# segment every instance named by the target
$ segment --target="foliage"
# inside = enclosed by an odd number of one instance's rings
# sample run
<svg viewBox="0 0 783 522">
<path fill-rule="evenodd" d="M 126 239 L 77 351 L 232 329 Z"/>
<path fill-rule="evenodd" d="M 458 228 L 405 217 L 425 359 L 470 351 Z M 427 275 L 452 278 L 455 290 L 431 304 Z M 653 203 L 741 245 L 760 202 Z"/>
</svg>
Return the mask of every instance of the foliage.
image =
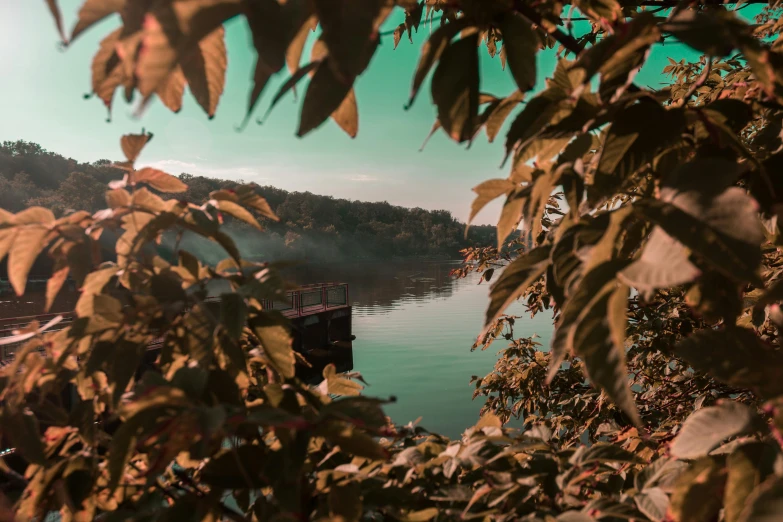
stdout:
<svg viewBox="0 0 783 522">
<path fill-rule="evenodd" d="M 323 261 L 361 258 L 372 259 L 398 257 L 456 258 L 460 249 L 471 246 L 492 244 L 495 236 L 495 227 L 486 226 L 472 227 L 466 238 L 463 223 L 458 222 L 448 211 L 430 211 L 419 208 L 409 209 L 382 202 L 360 202 L 315 195 L 308 192 L 290 192 L 269 186 L 258 187 L 259 194 L 267 200 L 272 210 L 281 219 L 265 223 L 265 233 L 258 233 L 253 227 L 226 215 L 227 231 L 234 239 L 243 256 L 268 260 L 309 258 Z M 17 141 L 0 144 L 0 207 L 15 213 L 30 206 L 42 206 L 50 209 L 59 217 L 76 208 L 94 213 L 105 207 L 105 188 L 107 183 L 122 176 L 122 172 L 105 159 L 90 163 L 80 163 L 44 149 L 35 143 Z M 183 197 L 189 201 L 206 201 L 212 191 L 236 189 L 242 182 L 217 179 L 183 173 L 177 177 L 188 185 Z M 202 261 L 214 263 L 222 259 L 210 251 L 209 245 L 189 235 L 182 239 Z M 165 235 L 162 246 L 164 251 L 172 250 L 175 237 Z M 36 266 L 34 272 L 40 276 L 43 271 Z M 260 219 L 261 213 L 251 211 Z"/>
<path fill-rule="evenodd" d="M 238 15 L 247 19 L 258 55 L 249 113 L 270 77 L 288 66 L 292 73 L 281 94 L 312 73 L 304 93 L 298 135 L 307 135 L 330 117 L 352 136 L 359 127 L 354 82 L 370 64 L 390 12 L 405 10 L 404 24 L 387 35 L 395 39 L 439 13 L 440 23 L 426 42 L 412 82 L 411 104 L 434 68 L 431 87 L 440 129 L 457 142 L 470 144 L 483 126 L 493 140 L 508 117 L 505 148 L 511 175 L 479 185 L 474 210 L 498 197 L 506 197 L 498 227 L 498 246 L 523 221 L 524 250 L 468 251 L 471 267 L 494 282 L 485 327 L 476 345 L 486 346 L 501 336 L 509 342 L 492 374 L 473 381 L 486 402 L 480 422 L 453 443 L 415 426 L 390 427 L 378 400 L 356 395 L 358 386 L 328 367 L 318 390 L 306 387 L 293 375 L 294 358 L 283 322 L 258 302 L 282 290 L 273 266 L 245 261 L 215 221 L 217 209 L 254 224 L 243 205 L 265 212 L 265 204 L 252 190 L 216 191 L 205 206 L 159 198 L 138 183 L 177 185 L 178 180 L 131 167 L 146 136 L 125 137 L 126 175 L 108 194 L 109 210 L 59 217 L 40 207 L 2 216 L 0 251 L 9 252 L 10 281 L 21 294 L 32 259 L 46 248 L 57 261 L 52 293 L 67 270 L 84 283 L 77 322 L 59 334 L 31 324 L 28 344 L 2 376 L 2 428 L 28 463 L 16 509 L 21 519 L 59 508 L 66 518 L 90 518 L 100 510 L 111 519 L 392 519 L 761 521 L 781 519 L 783 445 L 780 236 L 783 63 L 778 6 L 764 7 L 755 26 L 719 2 L 561 2 L 401 0 L 124 0 L 87 0 L 71 39 L 98 20 L 118 11 L 124 25 L 105 38 L 93 64 L 93 90 L 109 106 L 116 88 L 178 108 L 185 83 L 210 116 L 216 108 L 226 71 L 222 23 Z M 211 270 L 182 249 L 176 263 L 165 262 L 145 248 L 168 228 L 186 228 L 221 245 L 227 259 Z M 666 68 L 673 85 L 656 92 L 633 83 L 651 48 L 674 39 L 703 54 L 698 63 L 673 62 Z M 556 328 L 548 351 L 529 339 L 516 339 L 505 306 L 522 295 L 531 313 L 553 310 Z M 520 91 L 499 98 L 480 92 L 478 43 L 507 66 Z M 117 263 L 91 268 L 90 244 L 109 226 L 122 231 Z M 513 113 L 539 77 L 535 54 L 553 46 L 574 60 L 561 59 L 544 89 Z M 134 375 L 147 341 L 162 334 L 166 343 L 154 370 Z M 68 413 L 48 398 L 70 381 L 80 392 L 76 406 Z M 217 305 L 205 302 L 202 285 L 212 279 L 226 280 L 231 289 Z M 310 63 L 299 69 L 304 42 L 313 26 L 321 29 Z M 510 417 L 519 417 L 525 429 L 520 435 L 502 426 Z M 502 272 L 491 263 L 511 261 Z"/>
</svg>

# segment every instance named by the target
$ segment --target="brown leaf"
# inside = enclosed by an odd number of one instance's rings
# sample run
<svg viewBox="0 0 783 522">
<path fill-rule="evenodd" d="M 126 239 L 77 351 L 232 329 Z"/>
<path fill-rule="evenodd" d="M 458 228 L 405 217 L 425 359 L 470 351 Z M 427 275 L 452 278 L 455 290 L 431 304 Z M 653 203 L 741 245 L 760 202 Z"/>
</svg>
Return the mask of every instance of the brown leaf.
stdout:
<svg viewBox="0 0 783 522">
<path fill-rule="evenodd" d="M 524 94 L 519 89 L 501 101 L 492 111 L 487 119 L 485 128 L 489 142 L 493 142 L 499 132 L 501 127 L 510 113 L 524 98 Z"/>
<path fill-rule="evenodd" d="M 42 251 L 46 245 L 46 240 L 49 233 L 48 227 L 43 225 L 26 225 L 16 236 L 10 250 L 8 264 L 8 278 L 17 295 L 21 297 L 24 293 L 29 272 L 35 260 Z"/>
<path fill-rule="evenodd" d="M 227 200 L 223 200 L 221 201 L 216 201 L 217 205 L 216 205 L 219 210 L 228 214 L 235 218 L 251 225 L 258 230 L 264 230 L 252 214 L 248 210 L 234 202 Z"/>
<path fill-rule="evenodd" d="M 156 92 L 157 96 L 168 109 L 175 113 L 180 111 L 182 107 L 183 96 L 186 80 L 181 67 L 177 66 L 162 83 Z"/>
<path fill-rule="evenodd" d="M 497 225 L 497 230 L 498 248 L 501 248 L 503 243 L 512 231 L 516 229 L 522 217 L 523 208 L 529 193 L 529 189 L 522 189 L 509 194 L 503 207 L 500 218 Z"/>
<path fill-rule="evenodd" d="M 506 52 L 506 57 L 510 71 L 520 91 L 524 92 L 530 90 L 535 86 L 536 78 L 536 55 L 540 46 L 538 36 L 531 26 L 531 24 L 518 15 L 512 13 L 503 17 L 500 26 L 504 41 L 503 48 Z"/>
<path fill-rule="evenodd" d="M 57 0 L 45 0 L 55 21 L 58 32 L 63 42 L 67 44 L 68 41 L 64 33 L 62 18 L 60 10 L 58 5 Z"/>
<path fill-rule="evenodd" d="M 311 26 L 313 21 L 317 22 L 316 17 L 310 17 L 299 29 L 287 49 L 285 59 L 290 73 L 294 73 L 299 67 L 304 48 L 308 37 L 311 32 Z"/>
<path fill-rule="evenodd" d="M 132 178 L 135 183 L 144 183 L 161 192 L 170 193 L 174 193 L 185 192 L 188 188 L 186 184 L 176 177 L 157 169 L 147 167 L 134 172 Z"/>
<path fill-rule="evenodd" d="M 421 54 L 414 77 L 408 106 L 411 106 L 415 100 L 420 88 L 429 72 L 434 65 L 441 57 L 443 53 L 450 44 L 452 39 L 462 30 L 470 26 L 470 22 L 465 18 L 461 18 L 453 22 L 441 26 L 434 32 L 426 43 L 422 47 Z"/>
<path fill-rule="evenodd" d="M 334 120 L 351 138 L 355 138 L 358 132 L 358 109 L 354 89 L 351 89 L 348 94 L 337 109 L 331 116 Z"/>
<path fill-rule="evenodd" d="M 114 13 L 121 12 L 126 4 L 127 0 L 86 0 L 82 5 L 78 14 L 78 20 L 71 33 L 71 42 L 83 32 L 93 25 Z"/>
<path fill-rule="evenodd" d="M 224 88 L 227 59 L 224 37 L 226 30 L 221 26 L 200 41 L 197 49 L 185 56 L 181 64 L 182 69 L 191 91 L 196 100 L 210 118 L 214 117 L 217 105 Z"/>
<path fill-rule="evenodd" d="M 467 141 L 471 139 L 474 133 L 476 120 L 478 116 L 479 96 L 479 70 L 477 46 L 479 36 L 477 32 L 450 45 L 444 52 L 432 79 L 431 89 L 433 101 L 438 108 L 438 118 L 443 128 L 452 139 L 459 142 Z"/>
<path fill-rule="evenodd" d="M 506 179 L 492 179 L 481 183 L 472 189 L 477 195 L 471 206 L 471 212 L 467 223 L 469 225 L 484 206 L 493 200 L 504 194 L 507 194 L 513 190 L 515 186 L 512 182 Z"/>
<path fill-rule="evenodd" d="M 101 41 L 99 48 L 92 61 L 92 90 L 103 102 L 106 107 L 110 108 L 114 92 L 119 85 L 123 82 L 125 77 L 122 65 L 116 51 L 123 28 L 119 28 L 111 33 Z"/>
<path fill-rule="evenodd" d="M 303 103 L 297 135 L 301 137 L 320 126 L 328 117 L 338 109 L 351 90 L 352 84 L 346 84 L 337 78 L 333 70 L 328 64 L 332 57 L 328 57 L 321 62 L 308 86 Z"/>
<path fill-rule="evenodd" d="M 143 133 L 141 134 L 130 134 L 122 136 L 121 141 L 121 147 L 125 156 L 130 163 L 134 162 L 148 141 L 153 137 L 152 133 Z"/>
<path fill-rule="evenodd" d="M 384 0 L 315 0 L 314 4 L 322 29 L 322 37 L 327 45 L 331 59 L 328 64 L 333 70 L 335 77 L 340 79 L 343 83 L 352 83 L 356 76 L 362 73 L 367 66 L 379 42 L 378 29 L 390 11 L 384 4 Z"/>
<path fill-rule="evenodd" d="M 110 208 L 115 209 L 119 207 L 128 206 L 131 202 L 131 197 L 129 193 L 124 189 L 114 189 L 106 192 L 106 201 Z"/>
<path fill-rule="evenodd" d="M 67 278 L 69 273 L 69 268 L 67 264 L 58 268 L 54 271 L 47 281 L 46 292 L 46 298 L 44 311 L 45 313 L 49 311 L 56 297 Z"/>
<path fill-rule="evenodd" d="M 138 89 L 145 98 L 151 96 L 179 62 L 198 53 L 199 48 L 206 54 L 201 41 L 211 35 L 210 51 L 216 51 L 222 44 L 222 24 L 227 20 L 242 13 L 245 2 L 241 0 L 191 0 L 187 2 L 156 2 L 151 10 L 144 18 L 142 45 L 135 73 L 138 79 Z M 223 52 L 223 57 L 205 57 L 206 62 L 226 60 Z M 194 81 L 183 64 L 183 68 L 190 84 Z M 215 31 L 220 33 L 220 46 L 215 43 Z M 200 104 L 204 106 L 198 95 L 194 93 Z M 201 86 L 206 87 L 207 82 L 203 81 Z M 213 93 L 209 90 L 210 100 Z M 197 64 L 192 64 L 197 70 Z"/>
</svg>

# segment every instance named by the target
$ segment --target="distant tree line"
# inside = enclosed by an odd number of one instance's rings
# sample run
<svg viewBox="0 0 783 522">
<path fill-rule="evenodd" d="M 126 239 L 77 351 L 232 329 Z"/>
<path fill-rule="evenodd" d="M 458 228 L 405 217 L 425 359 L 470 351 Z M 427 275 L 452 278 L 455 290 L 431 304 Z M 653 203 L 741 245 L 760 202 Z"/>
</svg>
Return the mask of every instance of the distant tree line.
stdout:
<svg viewBox="0 0 783 522">
<path fill-rule="evenodd" d="M 492 244 L 497 236 L 495 226 L 473 226 L 465 237 L 465 226 L 445 210 L 432 211 L 419 208 L 406 208 L 383 202 L 363 202 L 317 195 L 307 192 L 291 192 L 265 185 L 257 189 L 280 218 L 279 222 L 265 222 L 267 232 L 261 235 L 245 224 L 236 221 L 230 228 L 245 256 L 262 256 L 267 259 L 289 257 L 334 260 L 346 258 L 457 258 L 461 249 Z M 50 209 L 59 217 L 74 209 L 85 209 L 93 212 L 106 207 L 105 196 L 107 182 L 123 177 L 121 171 L 113 167 L 111 161 L 103 159 L 90 163 L 83 163 L 46 150 L 38 144 L 19 140 L 3 142 L 0 146 L 0 207 L 15 213 L 29 206 L 42 206 Z M 183 173 L 179 176 L 189 187 L 185 199 L 195 201 L 207 200 L 210 192 L 234 186 L 242 181 L 217 179 Z M 204 257 L 209 261 L 210 251 L 202 251 Z"/>
</svg>

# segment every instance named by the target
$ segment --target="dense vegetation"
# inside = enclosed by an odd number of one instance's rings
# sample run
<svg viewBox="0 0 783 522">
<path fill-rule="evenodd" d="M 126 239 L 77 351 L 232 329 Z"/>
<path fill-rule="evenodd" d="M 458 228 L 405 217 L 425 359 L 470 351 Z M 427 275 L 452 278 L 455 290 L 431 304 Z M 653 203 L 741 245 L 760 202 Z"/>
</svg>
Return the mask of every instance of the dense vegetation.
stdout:
<svg viewBox="0 0 783 522">
<path fill-rule="evenodd" d="M 257 189 L 280 219 L 264 223 L 267 233 L 260 233 L 238 220 L 226 228 L 244 255 L 251 258 L 278 259 L 305 258 L 321 261 L 357 258 L 372 259 L 387 259 L 399 257 L 457 258 L 460 250 L 468 247 L 492 244 L 496 237 L 495 226 L 473 226 L 465 237 L 465 224 L 459 222 L 447 211 L 430 211 L 419 208 L 410 209 L 383 202 L 361 202 L 316 195 L 306 192 L 290 192 L 265 185 Z M 105 188 L 110 181 L 122 176 L 122 172 L 105 159 L 90 163 L 80 163 L 44 149 L 36 143 L 17 141 L 0 144 L 0 207 L 15 213 L 32 205 L 50 208 L 58 218 L 75 208 L 93 213 L 105 207 Z M 235 188 L 243 182 L 215 179 L 183 173 L 178 177 L 189 185 L 184 197 L 190 201 L 205 201 L 213 191 Z M 190 245 L 203 260 L 215 262 L 220 260 L 220 254 L 207 244 L 194 241 Z M 170 247 L 171 240 L 163 245 Z"/>
<path fill-rule="evenodd" d="M 219 211 L 257 227 L 255 212 L 274 220 L 269 204 L 250 187 L 214 191 L 205 205 L 160 199 L 145 186 L 168 193 L 188 190 L 179 178 L 134 164 L 149 135 L 123 136 L 124 174 L 106 194 L 107 208 L 95 214 L 78 211 L 58 218 L 46 207 L 0 213 L 0 254 L 8 252 L 11 283 L 21 295 L 32 260 L 44 250 L 56 261 L 48 291 L 53 297 L 69 272 L 83 287 L 74 325 L 50 334 L 34 323 L 16 339 L 29 340 L 0 380 L 2 430 L 26 461 L 24 475 L 2 468 L 17 517 L 28 520 L 58 509 L 66 519 L 151 520 L 451 520 L 767 522 L 783 519 L 782 240 L 778 220 L 783 204 L 783 27 L 778 6 L 765 4 L 752 26 L 721 2 L 657 0 L 545 2 L 512 0 L 87 0 L 70 41 L 96 21 L 117 12 L 123 25 L 104 38 L 92 68 L 94 93 L 109 106 L 118 88 L 129 99 L 155 96 L 177 111 L 186 85 L 207 114 L 214 114 L 225 77 L 224 20 L 241 16 L 248 22 L 258 54 L 249 114 L 271 76 L 288 66 L 292 74 L 283 91 L 306 77 L 298 134 L 306 136 L 330 118 L 353 136 L 359 115 L 352 86 L 369 65 L 381 38 L 396 39 L 439 16 L 414 75 L 411 104 L 432 68 L 431 91 L 440 129 L 458 143 L 471 142 L 483 128 L 493 140 L 509 118 L 504 142 L 511 175 L 479 185 L 474 210 L 497 197 L 506 199 L 498 226 L 500 244 L 521 221 L 533 247 L 514 251 L 489 248 L 468 250 L 465 271 L 476 270 L 494 282 L 478 349 L 497 339 L 508 344 L 490 375 L 474 377 L 477 397 L 486 397 L 482 419 L 455 442 L 416 426 L 392 427 L 382 412 L 383 400 L 362 396 L 355 375 L 337 375 L 327 367 L 322 385 L 314 389 L 297 380 L 285 320 L 259 305 L 284 287 L 273 265 L 246 261 L 219 225 Z M 211 270 L 182 248 L 172 264 L 156 256 L 150 246 L 166 230 L 188 230 L 221 245 L 227 258 Z M 635 85 L 635 72 L 663 42 L 679 41 L 702 54 L 697 62 L 673 61 L 665 70 L 672 82 L 658 91 Z M 502 314 L 519 297 L 533 314 L 553 312 L 556 324 L 550 350 L 514 334 L 515 319 Z M 520 91 L 497 97 L 480 92 L 479 43 L 508 68 Z M 535 58 L 546 47 L 564 54 L 544 89 L 516 109 L 541 74 Z M 93 266 L 92 245 L 108 229 L 120 231 L 116 263 Z M 166 337 L 155 371 L 134 374 L 147 342 L 158 334 Z M 205 304 L 203 285 L 217 278 L 231 286 L 215 308 Z M 52 397 L 70 383 L 78 389 L 77 405 L 68 412 Z M 314 27 L 321 29 L 311 57 L 300 67 L 303 44 Z M 521 418 L 526 431 L 517 434 L 502 426 L 511 415 Z M 63 35 L 57 2 L 48 0 Z M 397 29 L 380 28 L 391 14 Z"/>
</svg>

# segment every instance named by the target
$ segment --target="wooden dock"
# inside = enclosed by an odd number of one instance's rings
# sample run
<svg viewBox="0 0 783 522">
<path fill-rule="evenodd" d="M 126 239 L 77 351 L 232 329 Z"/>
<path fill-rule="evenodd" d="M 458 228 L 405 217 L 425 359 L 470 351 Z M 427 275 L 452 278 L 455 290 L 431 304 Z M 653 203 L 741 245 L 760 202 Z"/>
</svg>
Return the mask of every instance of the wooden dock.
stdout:
<svg viewBox="0 0 783 522">
<path fill-rule="evenodd" d="M 317 382 L 325 365 L 334 363 L 339 373 L 353 370 L 352 343 L 352 312 L 348 285 L 343 283 L 319 283 L 299 287 L 286 293 L 285 298 L 274 301 L 264 300 L 261 305 L 266 309 L 278 311 L 290 320 L 292 328 L 293 346 L 312 366 L 298 365 L 297 372 L 301 379 Z M 62 318 L 46 331 L 57 331 L 65 328 L 76 318 L 73 312 L 0 318 L 0 339 L 12 337 L 36 319 L 42 325 Z M 0 346 L 0 365 L 4 365 L 13 360 L 15 352 L 25 341 Z M 160 348 L 165 338 L 161 337 L 147 345 L 152 359 Z M 218 303 L 220 298 L 208 298 L 209 303 Z"/>
</svg>

